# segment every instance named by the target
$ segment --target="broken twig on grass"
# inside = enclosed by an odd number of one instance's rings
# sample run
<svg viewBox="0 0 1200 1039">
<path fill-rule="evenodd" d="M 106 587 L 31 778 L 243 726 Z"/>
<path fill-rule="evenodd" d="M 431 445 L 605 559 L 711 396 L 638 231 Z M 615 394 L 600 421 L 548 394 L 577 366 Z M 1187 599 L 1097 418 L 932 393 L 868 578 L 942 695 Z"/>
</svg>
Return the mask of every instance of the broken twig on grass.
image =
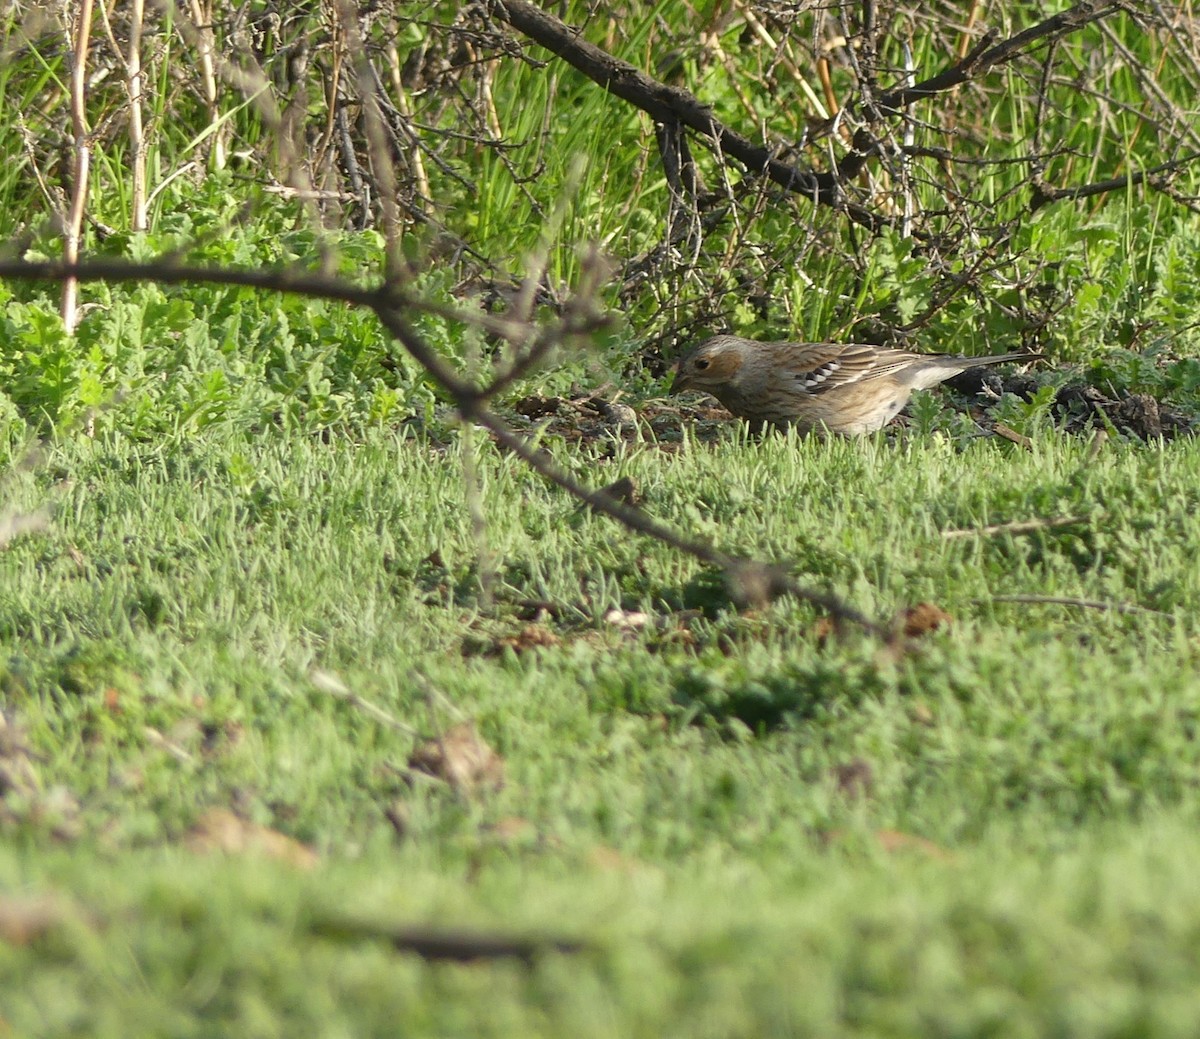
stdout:
<svg viewBox="0 0 1200 1039">
<path fill-rule="evenodd" d="M 463 962 L 509 958 L 521 960 L 530 966 L 540 955 L 549 953 L 572 954 L 584 951 L 587 947 L 582 941 L 560 937 L 508 935 L 494 932 L 473 931 L 460 928 L 440 928 L 429 926 L 388 926 L 373 922 L 344 919 L 326 919 L 315 922 L 312 929 L 315 934 L 335 940 L 380 940 L 388 942 L 398 951 L 414 953 L 424 959 Z"/>
<path fill-rule="evenodd" d="M 354 692 L 337 676 L 330 672 L 315 668 L 309 675 L 309 680 L 314 688 L 344 702 L 365 714 L 380 724 L 411 736 L 415 739 L 424 738 L 419 730 L 401 721 L 385 710 Z"/>
<path fill-rule="evenodd" d="M 1112 603 L 1078 598 L 1027 594 L 1012 594 L 972 600 L 976 604 L 997 603 L 1026 604 L 1033 605 L 1055 605 L 1115 612 L 1125 614 L 1143 614 L 1164 617 L 1172 617 L 1170 613 L 1133 604 L 1121 603 Z"/>
<path fill-rule="evenodd" d="M 997 421 L 992 427 L 992 432 L 1001 437 L 1025 449 L 1032 450 L 1032 440 L 1028 437 L 1020 433 L 1008 426 Z"/>
<path fill-rule="evenodd" d="M 942 530 L 942 536 L 947 539 L 1004 534 L 1022 535 L 1041 531 L 1085 524 L 1091 521 L 1094 517 L 1056 517 L 1050 518 L 1015 521 L 974 528 Z"/>
</svg>

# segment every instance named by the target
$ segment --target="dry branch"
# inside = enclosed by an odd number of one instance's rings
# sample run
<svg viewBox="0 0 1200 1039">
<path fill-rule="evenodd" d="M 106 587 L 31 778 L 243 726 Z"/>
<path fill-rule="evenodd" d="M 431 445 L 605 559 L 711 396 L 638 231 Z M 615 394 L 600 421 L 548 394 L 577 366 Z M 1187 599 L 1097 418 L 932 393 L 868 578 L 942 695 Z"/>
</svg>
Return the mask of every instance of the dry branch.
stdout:
<svg viewBox="0 0 1200 1039">
<path fill-rule="evenodd" d="M 224 128 L 219 107 L 219 92 L 214 59 L 215 39 L 212 21 L 212 0 L 188 0 L 188 12 L 192 22 L 192 32 L 183 34 L 195 47 L 198 57 L 204 99 L 209 118 L 209 128 L 212 134 L 211 163 L 212 168 L 219 170 L 226 166 L 225 137 L 227 132 Z"/>
<path fill-rule="evenodd" d="M 558 56 L 613 95 L 634 105 L 666 128 L 685 126 L 711 141 L 717 153 L 734 158 L 751 171 L 818 203 L 842 208 L 857 223 L 876 229 L 897 224 L 897 220 L 852 203 L 845 196 L 840 186 L 859 174 L 871 157 L 888 153 L 890 147 L 861 125 L 852 138 L 852 147 L 836 164 L 836 172 L 819 172 L 782 161 L 771 151 L 720 122 L 709 107 L 685 89 L 659 81 L 582 38 L 579 32 L 527 0 L 493 0 L 489 8 L 495 16 Z M 900 115 L 912 104 L 967 83 L 1027 53 L 1036 43 L 1053 42 L 1126 6 L 1119 0 L 1087 0 L 997 43 L 994 34 L 988 34 L 954 66 L 924 80 L 873 96 L 873 63 L 853 59 L 864 97 L 861 107 L 870 120 Z M 1094 191 L 1083 189 L 1042 192 L 1038 204 L 1114 189 L 1097 185 Z M 841 126 L 845 113 L 838 110 L 810 135 L 813 140 Z M 873 4 L 865 4 L 864 33 L 869 49 L 873 48 Z M 1176 169 L 1190 159 L 1169 166 Z M 673 175 L 668 162 L 668 180 Z"/>
<path fill-rule="evenodd" d="M 993 45 L 994 35 L 988 33 L 962 60 L 946 70 L 918 83 L 879 95 L 875 100 L 875 106 L 883 113 L 896 113 L 917 101 L 954 88 L 983 75 L 1000 65 L 1010 62 L 1028 51 L 1034 43 L 1058 39 L 1125 7 L 1123 0 L 1086 1 L 1026 29 L 1007 39 Z"/>
<path fill-rule="evenodd" d="M 891 638 L 888 629 L 837 597 L 799 584 L 781 565 L 731 555 L 702 540 L 675 531 L 638 509 L 620 502 L 604 490 L 583 487 L 527 439 L 512 430 L 485 404 L 490 388 L 480 389 L 462 379 L 436 350 L 418 334 L 404 313 L 425 310 L 421 299 L 386 281 L 373 288 L 362 288 L 328 275 L 294 270 L 234 270 L 176 265 L 169 262 L 135 263 L 111 259 L 90 260 L 74 264 L 0 259 L 0 277 L 24 280 L 150 282 L 174 285 L 200 283 L 243 286 L 369 307 L 392 336 L 451 399 L 464 420 L 486 427 L 500 446 L 514 453 L 544 478 L 598 512 L 631 529 L 725 572 L 732 598 L 746 604 L 764 603 L 789 595 L 817 606 L 839 620 L 852 623 L 881 638 Z"/>
<path fill-rule="evenodd" d="M 1048 204 L 1064 200 L 1085 198 L 1120 190 L 1145 183 L 1163 187 L 1166 183 L 1156 184 L 1156 178 L 1163 174 L 1173 174 L 1200 158 L 1200 153 L 1193 153 L 1181 158 L 1163 163 L 1153 168 L 1101 181 L 1069 188 L 1051 188 L 1038 179 L 1033 182 L 1033 196 L 1030 203 L 1031 210 L 1035 211 Z"/>
<path fill-rule="evenodd" d="M 686 126 L 714 142 L 718 151 L 736 159 L 753 172 L 762 174 L 791 191 L 803 194 L 825 204 L 838 204 L 840 200 L 836 178 L 829 173 L 817 173 L 780 161 L 770 151 L 722 124 L 709 108 L 688 91 L 659 81 L 580 37 L 577 31 L 535 5 L 524 0 L 499 0 L 490 7 L 495 15 L 561 58 L 613 95 L 634 105 L 662 124 Z M 879 219 L 864 211 L 861 215 L 874 225 Z"/>
<path fill-rule="evenodd" d="M 92 0 L 81 0 L 72 24 L 70 19 L 71 5 L 64 2 L 64 14 L 67 18 L 67 51 L 69 64 L 70 106 L 72 125 L 72 155 L 68 210 L 63 214 L 64 258 L 69 265 L 78 259 L 87 198 L 90 166 L 90 145 L 86 106 L 86 72 L 93 6 Z M 61 314 L 67 335 L 72 334 L 78 321 L 78 282 L 68 277 L 62 284 Z"/>
</svg>

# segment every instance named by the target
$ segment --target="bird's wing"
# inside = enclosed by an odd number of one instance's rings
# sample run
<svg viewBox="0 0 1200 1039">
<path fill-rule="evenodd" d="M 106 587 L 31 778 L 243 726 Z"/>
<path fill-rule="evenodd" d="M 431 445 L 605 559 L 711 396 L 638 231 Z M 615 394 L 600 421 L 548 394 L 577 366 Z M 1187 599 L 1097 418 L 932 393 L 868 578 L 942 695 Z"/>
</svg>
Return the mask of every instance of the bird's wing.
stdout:
<svg viewBox="0 0 1200 1039">
<path fill-rule="evenodd" d="M 780 380 L 787 382 L 792 389 L 799 389 L 811 394 L 817 394 L 866 379 L 878 378 L 892 373 L 924 355 L 865 344 L 811 343 L 782 343 L 773 345 Z"/>
</svg>

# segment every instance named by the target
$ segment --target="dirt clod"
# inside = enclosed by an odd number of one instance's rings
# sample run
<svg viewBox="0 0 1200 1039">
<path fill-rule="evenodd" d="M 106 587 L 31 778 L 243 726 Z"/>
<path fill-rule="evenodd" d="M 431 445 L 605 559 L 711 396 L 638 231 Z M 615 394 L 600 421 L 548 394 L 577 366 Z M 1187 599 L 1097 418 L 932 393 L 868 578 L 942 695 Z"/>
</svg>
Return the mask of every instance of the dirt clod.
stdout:
<svg viewBox="0 0 1200 1039">
<path fill-rule="evenodd" d="M 454 726 L 440 736 L 425 742 L 414 750 L 408 761 L 408 767 L 413 771 L 446 783 L 457 792 L 470 795 L 478 791 L 493 791 L 502 788 L 505 782 L 504 761 L 479 735 L 473 723 L 465 722 Z"/>
</svg>

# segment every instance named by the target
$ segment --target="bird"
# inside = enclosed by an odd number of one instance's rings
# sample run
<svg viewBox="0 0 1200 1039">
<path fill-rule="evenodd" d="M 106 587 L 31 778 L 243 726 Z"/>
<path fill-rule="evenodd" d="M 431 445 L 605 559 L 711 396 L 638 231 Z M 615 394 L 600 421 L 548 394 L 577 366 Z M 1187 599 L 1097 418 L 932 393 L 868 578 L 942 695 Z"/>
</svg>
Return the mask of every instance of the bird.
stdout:
<svg viewBox="0 0 1200 1039">
<path fill-rule="evenodd" d="M 715 335 L 699 345 L 679 361 L 671 390 L 675 393 L 691 390 L 709 393 L 735 415 L 748 421 L 754 427 L 796 428 L 800 432 L 826 432 L 848 435 L 870 434 L 886 425 L 904 408 L 914 390 L 930 388 L 971 368 L 1016 360 L 1027 361 L 1041 358 L 1041 354 L 1017 353 L 978 357 L 918 352 L 866 344 L 763 342 L 732 335 Z"/>
</svg>

